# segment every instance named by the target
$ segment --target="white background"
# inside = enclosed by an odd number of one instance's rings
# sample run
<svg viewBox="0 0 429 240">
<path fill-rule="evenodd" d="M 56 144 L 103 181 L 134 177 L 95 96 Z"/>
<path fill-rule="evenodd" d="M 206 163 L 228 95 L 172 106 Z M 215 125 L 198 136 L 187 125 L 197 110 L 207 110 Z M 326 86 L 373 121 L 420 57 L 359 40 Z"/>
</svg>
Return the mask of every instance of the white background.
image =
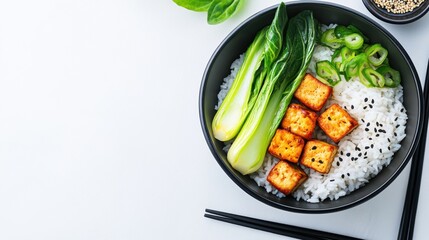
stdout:
<svg viewBox="0 0 429 240">
<path fill-rule="evenodd" d="M 218 165 L 208 149 L 201 130 L 198 113 L 198 94 L 202 75 L 212 53 L 225 36 L 240 23 L 255 13 L 280 2 L 273 0 L 247 0 L 238 14 L 220 25 L 207 25 L 205 13 L 192 12 L 179 7 L 169 0 L 160 1 L 132 0 L 18 0 L 12 1 L 0 0 L 0 239 L 263 239 L 285 239 L 281 236 L 215 221 L 203 217 L 205 207 L 291 224 L 371 239 L 396 239 L 400 221 L 408 176 L 409 165 L 387 189 L 372 199 L 354 208 L 335 213 L 312 215 L 287 212 L 266 205 L 250 197 L 231 181 Z M 409 53 L 423 82 L 429 55 L 428 35 L 429 15 L 412 24 L 392 25 L 379 21 L 368 12 L 361 1 L 336 1 L 331 2 L 340 3 L 368 15 L 391 32 Z M 425 190 L 429 185 L 429 164 L 426 163 L 416 225 L 415 239 L 426 239 L 428 232 L 423 223 L 427 221 L 429 194 Z"/>
</svg>

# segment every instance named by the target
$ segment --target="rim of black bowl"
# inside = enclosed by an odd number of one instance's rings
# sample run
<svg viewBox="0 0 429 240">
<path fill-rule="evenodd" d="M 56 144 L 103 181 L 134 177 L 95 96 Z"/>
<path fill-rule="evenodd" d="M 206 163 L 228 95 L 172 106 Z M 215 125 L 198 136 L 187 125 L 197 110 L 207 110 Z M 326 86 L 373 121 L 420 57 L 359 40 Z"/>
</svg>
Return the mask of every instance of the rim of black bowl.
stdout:
<svg viewBox="0 0 429 240">
<path fill-rule="evenodd" d="M 417 122 L 416 133 L 411 141 L 411 146 L 408 150 L 403 161 L 400 165 L 389 177 L 385 182 L 363 197 L 358 199 L 354 199 L 342 205 L 322 208 L 315 207 L 313 208 L 302 208 L 283 204 L 278 201 L 274 201 L 263 197 L 259 195 L 254 191 L 248 187 L 232 173 L 218 154 L 212 142 L 208 130 L 211 126 L 207 126 L 205 119 L 205 112 L 203 104 L 204 98 L 207 75 L 211 68 L 212 64 L 217 57 L 218 53 L 222 50 L 231 38 L 233 38 L 242 27 L 250 23 L 255 18 L 260 15 L 266 14 L 276 9 L 278 4 L 259 11 L 248 18 L 231 31 L 222 41 L 211 56 L 204 72 L 199 92 L 199 112 L 200 122 L 204 136 L 209 148 L 219 165 L 232 181 L 236 183 L 241 189 L 254 198 L 270 206 L 293 212 L 306 213 L 324 213 L 335 212 L 353 207 L 363 203 L 367 201 L 375 196 L 392 183 L 395 178 L 399 175 L 408 163 L 415 151 L 421 135 L 422 128 L 423 114 L 421 114 L 423 106 L 422 89 L 418 74 L 412 61 L 408 54 L 402 46 L 391 33 L 379 24 L 365 15 L 350 8 L 339 4 L 320 1 L 303 0 L 299 1 L 285 2 L 286 6 L 316 4 L 326 7 L 334 7 L 358 16 L 374 26 L 387 35 L 395 46 L 402 54 L 410 68 L 416 84 L 416 88 L 419 101 Z M 331 200 L 327 199 L 324 201 L 337 201 L 348 196 L 347 195 L 337 200 Z M 354 191 L 359 191 L 365 187 L 364 185 L 362 188 Z"/>
<path fill-rule="evenodd" d="M 424 1 L 420 6 L 413 10 L 409 12 L 405 13 L 395 13 L 389 12 L 385 9 L 377 6 L 374 2 L 373 0 L 362 0 L 363 3 L 370 13 L 372 14 L 379 19 L 386 22 L 394 24 L 405 24 L 413 22 L 419 19 L 425 15 L 429 10 L 429 1 Z"/>
</svg>

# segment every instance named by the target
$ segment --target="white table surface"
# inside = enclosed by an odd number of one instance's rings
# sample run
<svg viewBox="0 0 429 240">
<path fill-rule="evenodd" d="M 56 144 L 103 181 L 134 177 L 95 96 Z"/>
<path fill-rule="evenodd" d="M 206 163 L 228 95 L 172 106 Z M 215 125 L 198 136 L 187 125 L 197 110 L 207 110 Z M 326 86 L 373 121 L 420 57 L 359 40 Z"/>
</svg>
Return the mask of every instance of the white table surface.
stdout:
<svg viewBox="0 0 429 240">
<path fill-rule="evenodd" d="M 201 130 L 198 113 L 198 94 L 202 75 L 211 54 L 228 33 L 252 14 L 280 2 L 273 0 L 247 0 L 238 14 L 222 24 L 208 26 L 205 14 L 192 12 L 176 6 L 172 1 L 120 0 L 20 0 L 12 1 L 0 0 L 0 239 L 256 239 L 286 239 L 280 236 L 203 218 L 204 208 L 211 208 L 291 224 L 371 239 L 396 239 L 401 216 L 409 170 L 409 165 L 387 189 L 369 201 L 350 209 L 335 213 L 312 215 L 283 211 L 261 203 L 248 195 L 232 182 L 216 163 L 207 146 Z M 370 16 L 394 34 L 410 55 L 423 82 L 429 51 L 429 14 L 415 23 L 396 26 L 379 21 L 368 12 L 361 1 L 336 1 Z M 423 175 L 422 189 L 415 230 L 415 239 L 426 239 L 429 232 L 425 222 L 429 213 L 427 188 L 429 184 L 429 164 L 425 164 Z"/>
</svg>

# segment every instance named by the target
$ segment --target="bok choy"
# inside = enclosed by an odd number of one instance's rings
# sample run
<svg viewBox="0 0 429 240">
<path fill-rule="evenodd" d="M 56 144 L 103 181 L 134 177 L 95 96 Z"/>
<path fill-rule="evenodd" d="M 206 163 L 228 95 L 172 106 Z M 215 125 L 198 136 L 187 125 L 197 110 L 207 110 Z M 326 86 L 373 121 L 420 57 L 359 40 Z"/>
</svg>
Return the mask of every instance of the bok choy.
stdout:
<svg viewBox="0 0 429 240">
<path fill-rule="evenodd" d="M 263 81 L 268 70 L 281 51 L 283 39 L 283 31 L 288 21 L 284 3 L 281 3 L 277 9 L 276 13 L 271 25 L 265 28 L 259 32 L 253 42 L 246 51 L 243 64 L 239 70 L 227 95 L 220 106 L 213 120 L 212 127 L 215 138 L 221 141 L 227 141 L 232 139 L 237 135 L 254 104 L 257 96 L 261 88 Z"/>
<path fill-rule="evenodd" d="M 265 80 L 254 106 L 251 111 L 242 128 L 228 151 L 227 158 L 232 167 L 244 175 L 249 174 L 257 170 L 262 164 L 269 144 L 285 113 L 287 108 L 307 69 L 314 50 L 317 32 L 316 22 L 311 11 L 303 11 L 289 20 L 285 40 L 286 42 L 281 53 L 270 69 Z"/>
</svg>

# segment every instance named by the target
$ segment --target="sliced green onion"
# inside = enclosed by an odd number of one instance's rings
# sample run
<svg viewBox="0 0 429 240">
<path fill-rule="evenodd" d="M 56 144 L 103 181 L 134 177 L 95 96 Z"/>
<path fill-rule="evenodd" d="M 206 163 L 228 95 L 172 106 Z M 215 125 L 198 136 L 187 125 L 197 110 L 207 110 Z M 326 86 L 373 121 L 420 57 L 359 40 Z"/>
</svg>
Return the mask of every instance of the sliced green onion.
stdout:
<svg viewBox="0 0 429 240">
<path fill-rule="evenodd" d="M 343 60 L 348 60 L 348 59 L 356 56 L 356 51 L 352 50 L 351 49 L 347 47 L 342 47 L 340 53 Z"/>
<path fill-rule="evenodd" d="M 334 31 L 334 29 L 328 29 L 322 34 L 321 41 L 323 44 L 327 46 L 335 49 L 340 48 L 343 44 L 343 40 L 336 37 Z"/>
<path fill-rule="evenodd" d="M 371 88 L 369 87 L 374 87 L 374 86 L 368 79 L 364 77 L 362 73 L 360 74 L 359 75 L 359 81 L 366 87 Z"/>
<path fill-rule="evenodd" d="M 353 50 L 355 50 L 359 49 L 363 46 L 364 40 L 362 36 L 360 34 L 356 33 L 352 33 L 344 37 L 344 44 L 349 48 Z"/>
<path fill-rule="evenodd" d="M 353 77 L 359 76 L 361 69 L 367 65 L 367 59 L 365 54 L 363 53 L 360 54 L 356 56 L 346 63 L 345 68 L 345 77 L 347 81 Z"/>
<path fill-rule="evenodd" d="M 356 56 L 357 52 L 357 51 L 349 49 L 348 47 L 344 46 L 341 50 L 340 52 L 342 60 L 341 63 L 337 65 L 338 70 L 342 73 L 345 71 L 345 67 L 349 61 L 350 61 Z"/>
<path fill-rule="evenodd" d="M 384 61 L 387 57 L 388 53 L 387 49 L 384 48 L 380 45 L 382 44 L 375 44 L 370 46 L 365 50 L 365 52 L 368 56 L 368 60 L 372 65 L 376 66 L 380 66 Z"/>
<path fill-rule="evenodd" d="M 316 71 L 317 75 L 325 80 L 332 86 L 336 85 L 341 80 L 340 75 L 337 70 L 335 66 L 330 62 L 325 60 L 326 61 L 321 61 L 316 63 Z"/>
<path fill-rule="evenodd" d="M 364 41 L 364 42 L 368 42 L 369 40 L 358 28 L 353 25 L 348 25 L 347 28 L 354 33 L 358 33 L 359 34 L 363 37 Z"/>
<path fill-rule="evenodd" d="M 338 38 L 344 38 L 344 37 L 353 33 L 355 33 L 355 32 L 348 28 L 342 25 L 337 25 L 334 29 L 335 36 Z"/>
<path fill-rule="evenodd" d="M 401 80 L 400 72 L 388 66 L 380 66 L 376 71 L 384 77 L 385 81 L 385 87 L 392 87 L 392 88 L 396 87 L 400 84 Z"/>
<path fill-rule="evenodd" d="M 337 50 L 336 48 L 331 57 L 331 61 L 333 62 L 339 59 L 336 59 L 342 55 L 340 55 L 341 53 L 341 49 L 338 48 Z"/>
<path fill-rule="evenodd" d="M 385 83 L 385 79 L 382 74 L 381 74 L 375 70 L 369 67 L 368 68 L 364 68 L 362 71 L 362 75 L 364 79 L 361 80 L 364 80 L 366 82 L 370 82 L 372 86 L 377 87 L 384 87 Z"/>
</svg>

